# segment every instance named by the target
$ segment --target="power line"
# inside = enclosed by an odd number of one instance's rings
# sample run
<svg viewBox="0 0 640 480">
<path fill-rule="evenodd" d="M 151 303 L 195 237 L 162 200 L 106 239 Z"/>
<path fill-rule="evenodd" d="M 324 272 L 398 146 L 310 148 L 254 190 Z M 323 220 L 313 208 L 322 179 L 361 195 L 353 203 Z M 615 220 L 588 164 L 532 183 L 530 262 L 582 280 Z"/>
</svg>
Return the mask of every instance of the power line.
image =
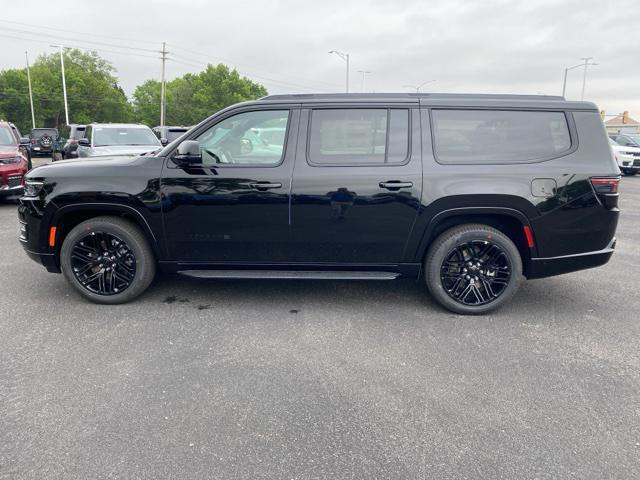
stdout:
<svg viewBox="0 0 640 480">
<path fill-rule="evenodd" d="M 84 51 L 93 52 L 91 51 L 99 52 L 116 54 L 128 56 L 134 56 L 144 58 L 158 59 L 156 56 L 146 55 L 128 52 L 117 51 L 99 48 L 90 48 L 82 47 L 78 45 L 71 44 L 65 43 L 67 44 L 62 45 L 67 48 L 73 48 Z M 16 39 L 26 41 L 39 43 L 43 43 L 48 45 L 52 42 L 49 40 L 41 40 L 29 38 L 22 37 L 0 33 L 0 37 Z"/>
<path fill-rule="evenodd" d="M 55 39 L 56 42 L 58 39 L 67 40 L 74 42 L 79 42 L 98 45 L 103 46 L 119 48 L 123 49 L 155 53 L 159 50 L 119 45 L 117 44 L 81 39 L 74 38 L 51 34 L 43 35 L 38 32 L 33 32 L 24 30 L 9 28 L 4 27 L 2 31 L 9 31 L 15 33 L 21 34 L 36 35 L 40 37 L 46 37 Z"/>
<path fill-rule="evenodd" d="M 186 48 L 178 46 L 171 44 L 172 49 L 188 53 L 188 54 L 200 56 L 207 59 L 232 65 L 234 65 L 240 68 L 244 69 L 246 65 L 239 64 L 230 60 L 217 57 L 207 54 L 186 49 Z M 313 80 L 306 78 L 300 77 L 290 76 L 288 77 L 320 85 L 321 84 L 325 85 L 324 89 L 327 87 L 336 88 L 340 86 L 332 83 L 319 80 Z M 190 59 L 193 61 L 202 61 L 200 60 Z M 188 57 L 181 55 L 184 59 Z"/>
<path fill-rule="evenodd" d="M 120 40 L 128 42 L 149 44 L 156 45 L 161 42 L 148 41 L 129 38 L 110 36 L 112 35 L 104 35 L 93 33 L 85 32 L 71 31 L 67 29 L 57 28 L 46 25 L 38 25 L 20 22 L 5 20 L 0 19 L 0 22 L 24 26 L 34 28 L 41 29 L 45 29 L 57 31 L 62 31 L 68 33 L 73 33 L 79 35 L 94 37 L 99 37 L 111 39 L 116 40 Z"/>
<path fill-rule="evenodd" d="M 288 82 L 247 72 L 238 70 L 238 73 L 246 77 L 250 77 L 256 79 L 269 82 L 275 84 L 281 85 L 286 87 L 290 87 L 301 88 L 310 92 L 318 91 L 318 89 L 312 86 L 299 84 L 291 82 Z M 189 66 L 200 68 L 206 68 L 207 64 L 203 62 L 194 63 L 196 61 L 187 61 L 181 60 L 186 57 L 178 56 L 179 59 L 175 58 L 169 58 L 169 60 Z"/>
</svg>

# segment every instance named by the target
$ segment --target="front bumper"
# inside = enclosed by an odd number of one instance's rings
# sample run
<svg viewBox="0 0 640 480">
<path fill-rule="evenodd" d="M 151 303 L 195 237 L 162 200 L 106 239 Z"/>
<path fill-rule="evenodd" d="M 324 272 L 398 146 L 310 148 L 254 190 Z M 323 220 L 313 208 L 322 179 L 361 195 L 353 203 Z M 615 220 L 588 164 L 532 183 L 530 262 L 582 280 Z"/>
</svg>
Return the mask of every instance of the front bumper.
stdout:
<svg viewBox="0 0 640 480">
<path fill-rule="evenodd" d="M 41 219 L 36 214 L 37 210 L 30 205 L 28 201 L 21 200 L 18 209 L 18 219 L 20 227 L 19 241 L 28 257 L 37 263 L 45 267 L 47 271 L 54 273 L 60 273 L 61 271 L 56 254 L 52 251 L 43 252 L 39 251 L 43 242 L 41 237 L 44 232 L 40 231 Z"/>
<path fill-rule="evenodd" d="M 24 190 L 24 189 L 23 185 L 19 185 L 11 187 L 7 185 L 0 185 L 0 197 L 19 196 L 23 194 Z"/>
<path fill-rule="evenodd" d="M 615 236 L 603 250 L 563 256 L 546 258 L 532 258 L 527 277 L 529 279 L 543 278 L 601 266 L 607 263 L 610 259 L 614 252 L 616 244 Z"/>
</svg>

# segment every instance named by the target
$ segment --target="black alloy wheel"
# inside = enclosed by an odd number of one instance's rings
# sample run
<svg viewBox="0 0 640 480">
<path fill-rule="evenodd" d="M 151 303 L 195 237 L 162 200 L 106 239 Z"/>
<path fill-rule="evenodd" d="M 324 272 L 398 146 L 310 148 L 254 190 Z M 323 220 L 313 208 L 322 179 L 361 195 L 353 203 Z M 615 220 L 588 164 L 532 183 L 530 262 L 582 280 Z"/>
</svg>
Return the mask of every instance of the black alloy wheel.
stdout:
<svg viewBox="0 0 640 480">
<path fill-rule="evenodd" d="M 463 314 L 481 314 L 490 312 L 507 302 L 516 292 L 522 280 L 522 258 L 520 252 L 514 243 L 505 233 L 485 224 L 463 224 L 446 230 L 433 241 L 425 257 L 424 270 L 427 287 L 433 298 L 444 307 L 453 312 Z"/>
<path fill-rule="evenodd" d="M 498 244 L 485 240 L 476 240 L 455 246 L 444 259 L 441 267 L 440 278 L 443 286 L 448 295 L 456 301 L 465 305 L 476 306 L 485 305 L 495 300 L 504 292 L 509 282 L 511 274 L 511 267 L 506 253 Z"/>
<path fill-rule="evenodd" d="M 127 219 L 113 216 L 103 216 L 89 219 L 75 226 L 64 238 L 60 252 L 60 265 L 65 278 L 81 295 L 94 302 L 105 304 L 121 304 L 134 299 L 146 290 L 153 280 L 156 269 L 156 260 L 145 234 L 138 225 Z"/>
<path fill-rule="evenodd" d="M 117 236 L 106 232 L 94 231 L 75 242 L 72 252 L 71 263 L 74 275 L 80 284 L 93 293 L 106 296 L 116 294 L 129 288 L 135 278 L 136 268 L 136 259 L 132 250 L 127 243 Z"/>
</svg>

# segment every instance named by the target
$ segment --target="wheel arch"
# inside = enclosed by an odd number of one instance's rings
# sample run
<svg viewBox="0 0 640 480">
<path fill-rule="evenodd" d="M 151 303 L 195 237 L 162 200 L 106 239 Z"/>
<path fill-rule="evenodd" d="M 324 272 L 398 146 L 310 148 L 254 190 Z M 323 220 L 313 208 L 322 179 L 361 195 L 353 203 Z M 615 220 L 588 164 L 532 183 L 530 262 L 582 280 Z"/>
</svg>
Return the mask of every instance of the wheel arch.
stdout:
<svg viewBox="0 0 640 480">
<path fill-rule="evenodd" d="M 63 206 L 56 211 L 51 221 L 51 226 L 56 226 L 55 243 L 54 250 L 58 267 L 59 261 L 60 250 L 65 238 L 74 227 L 85 220 L 101 216 L 114 216 L 127 219 L 139 227 L 142 231 L 154 254 L 157 260 L 160 258 L 160 254 L 158 240 L 146 219 L 140 212 L 131 206 L 115 203 L 83 203 Z"/>
<path fill-rule="evenodd" d="M 521 211 L 506 207 L 460 207 L 443 210 L 434 215 L 429 222 L 423 234 L 416 256 L 415 260 L 423 265 L 429 247 L 436 238 L 445 231 L 456 226 L 469 223 L 486 224 L 499 230 L 506 235 L 513 241 L 521 255 L 524 276 L 527 276 L 532 258 L 536 256 L 536 246 L 529 248 L 523 227 L 531 227 L 528 217 Z"/>
</svg>

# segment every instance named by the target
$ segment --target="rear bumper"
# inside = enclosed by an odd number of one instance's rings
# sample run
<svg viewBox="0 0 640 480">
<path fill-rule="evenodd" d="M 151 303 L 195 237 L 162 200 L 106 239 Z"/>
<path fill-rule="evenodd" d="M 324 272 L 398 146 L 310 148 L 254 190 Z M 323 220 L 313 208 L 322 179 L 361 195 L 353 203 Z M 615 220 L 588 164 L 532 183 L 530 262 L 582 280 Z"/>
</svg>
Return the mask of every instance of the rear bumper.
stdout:
<svg viewBox="0 0 640 480">
<path fill-rule="evenodd" d="M 606 248 L 598 251 L 588 252 L 577 254 L 546 258 L 532 258 L 527 278 L 532 279 L 548 277 L 600 266 L 606 264 L 610 259 L 614 252 L 616 241 L 615 236 Z"/>
</svg>

